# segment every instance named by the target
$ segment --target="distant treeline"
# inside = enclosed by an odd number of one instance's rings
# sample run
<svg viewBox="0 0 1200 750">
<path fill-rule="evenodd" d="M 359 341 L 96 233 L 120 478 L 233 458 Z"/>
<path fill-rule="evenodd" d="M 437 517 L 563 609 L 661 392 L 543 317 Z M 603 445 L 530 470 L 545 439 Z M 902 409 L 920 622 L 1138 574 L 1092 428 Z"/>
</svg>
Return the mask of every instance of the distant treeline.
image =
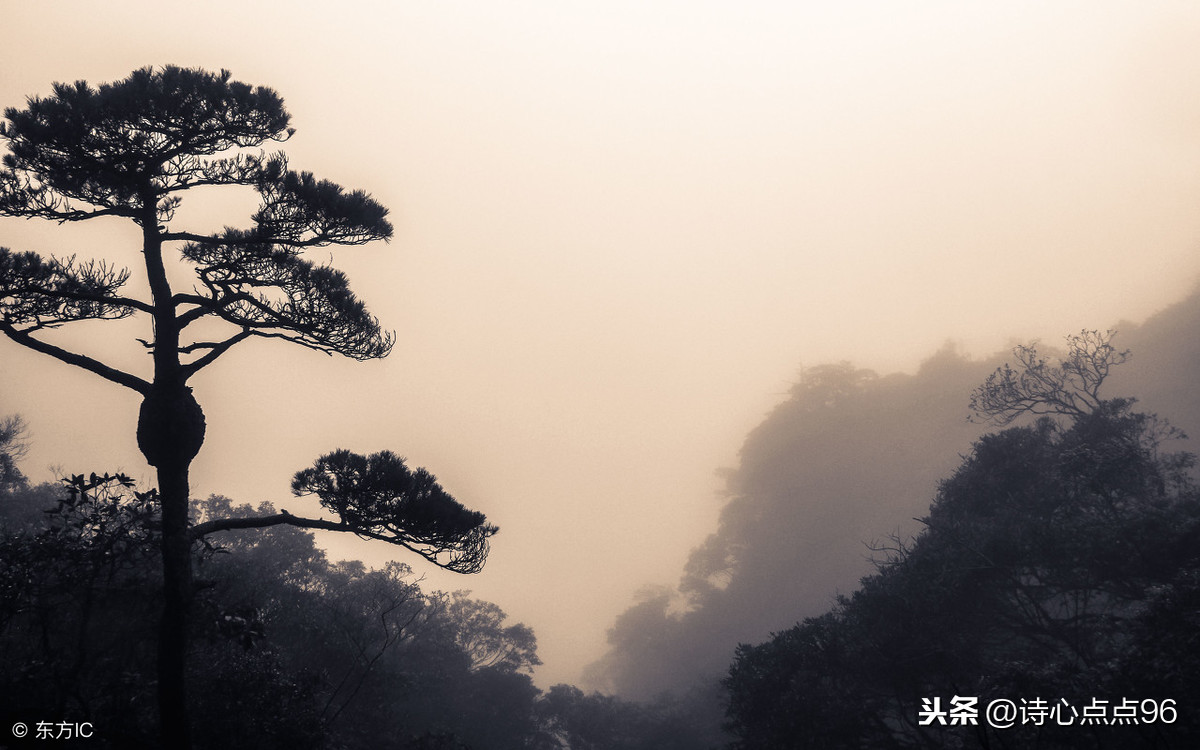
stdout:
<svg viewBox="0 0 1200 750">
<path fill-rule="evenodd" d="M 913 549 L 914 534 L 934 535 L 920 520 L 930 515 L 930 501 L 944 502 L 939 482 L 955 473 L 956 464 L 975 455 L 973 443 L 994 427 L 968 420 L 971 392 L 1010 357 L 1006 354 L 976 362 L 948 347 L 924 362 L 916 374 L 883 376 L 843 363 L 806 369 L 785 400 L 746 438 L 738 468 L 728 474 L 726 502 L 717 531 L 693 550 L 679 586 L 646 595 L 618 618 L 609 634 L 610 652 L 591 669 L 592 682 L 632 698 L 693 689 L 727 679 L 737 644 L 761 643 L 778 634 L 758 650 L 743 647 L 734 670 L 733 725 L 744 737 L 750 710 L 755 701 L 737 693 L 737 684 L 745 688 L 748 668 L 803 658 L 771 650 L 799 637 L 790 627 L 800 621 L 803 633 L 859 614 L 849 603 L 868 596 L 854 589 L 874 590 L 900 559 L 879 552 L 889 545 L 904 559 Z M 1130 413 L 1162 414 L 1185 433 L 1200 430 L 1200 395 L 1192 385 L 1200 366 L 1200 290 L 1139 325 L 1122 323 L 1113 343 L 1133 351 L 1129 362 L 1111 371 L 1104 386 L 1106 397 L 1138 397 Z M 802 722 L 800 706 L 779 698 L 768 704 L 773 710 Z M 1049 341 L 1040 349 L 1052 363 L 1066 343 Z M 824 679 L 835 680 L 849 665 L 829 662 Z M 746 743 L 744 747 L 803 747 L 794 739 L 777 745 Z M 1180 557 L 1168 566 L 1181 575 L 1191 563 Z M 812 694 L 791 694 L 798 703 L 818 699 Z M 1178 512 L 1187 514 L 1187 492 L 1181 493 Z M 1019 479 L 1023 468 L 1015 462 L 1007 468 Z M 838 636 L 853 641 L 850 631 L 838 625 Z M 814 748 L 833 740 L 812 735 Z M 797 672 L 788 679 L 798 682 L 814 677 Z M 904 721 L 916 720 L 916 714 L 905 708 Z M 787 667 L 780 666 L 775 678 L 784 679 Z M 786 679 L 772 690 L 787 692 Z M 1182 521 L 1171 530 L 1188 533 Z"/>
</svg>

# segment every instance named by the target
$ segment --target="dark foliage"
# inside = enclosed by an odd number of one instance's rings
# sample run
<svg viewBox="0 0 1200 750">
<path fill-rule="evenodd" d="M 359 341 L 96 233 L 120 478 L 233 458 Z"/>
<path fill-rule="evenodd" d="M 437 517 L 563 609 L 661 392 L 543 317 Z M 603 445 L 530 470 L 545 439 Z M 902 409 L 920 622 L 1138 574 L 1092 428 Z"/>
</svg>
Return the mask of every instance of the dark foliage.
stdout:
<svg viewBox="0 0 1200 750">
<path fill-rule="evenodd" d="M 486 559 L 488 540 L 498 529 L 487 523 L 483 514 L 466 508 L 453 499 L 437 482 L 435 477 L 424 469 L 409 470 L 401 458 L 388 451 L 363 456 L 343 450 L 321 456 L 313 467 L 296 473 L 291 488 L 296 495 L 317 494 L 323 507 L 336 513 L 343 523 L 359 534 L 400 544 L 451 570 L 465 573 L 478 572 Z M 444 562 L 438 558 L 441 553 L 448 553 Z"/>
<path fill-rule="evenodd" d="M 1068 338 L 1068 352 L 1058 364 L 1051 364 L 1038 351 L 1036 344 L 1016 346 L 1013 353 L 1017 359 L 1017 367 L 1006 364 L 999 368 L 973 393 L 970 406 L 976 417 L 1004 427 L 1025 414 L 1041 415 L 1052 414 L 1081 417 L 1094 412 L 1102 403 L 1100 389 L 1114 367 L 1127 362 L 1131 350 L 1118 351 L 1111 343 L 1115 331 L 1084 331 Z"/>
<path fill-rule="evenodd" d="M 161 605 L 161 578 L 156 554 L 158 509 L 156 493 L 135 493 L 127 476 L 92 476 L 66 479 L 53 508 L 47 509 L 41 522 L 0 538 L 0 632 L 7 668 L 0 671 L 0 693 L 6 725 L 32 719 L 82 721 L 104 716 L 104 740 L 115 746 L 146 746 L 158 723 L 145 707 L 154 705 L 152 683 L 138 668 L 153 660 L 154 613 Z"/>
<path fill-rule="evenodd" d="M 499 607 L 464 596 L 421 592 L 408 567 L 396 562 L 381 570 L 368 570 L 360 563 L 329 563 L 306 530 L 279 525 L 263 530 L 234 530 L 193 549 L 199 592 L 194 609 L 189 708 L 195 723 L 193 742 L 200 748 L 357 748 L 402 747 L 411 739 L 439 737 L 479 749 L 524 747 L 541 733 L 534 707 L 539 692 L 525 672 L 538 663 L 532 631 L 522 625 L 506 625 Z M 156 492 L 137 493 L 127 476 L 74 476 L 62 485 L 53 504 L 34 525 L 6 532 L 0 540 L 0 645 L 10 665 L 0 676 L 0 703 L 8 723 L 43 718 L 91 722 L 97 731 L 89 746 L 124 748 L 157 747 L 153 613 L 160 605 L 161 575 L 157 558 L 161 513 Z M 252 509 L 215 496 L 194 508 L 198 524 L 212 518 L 255 518 L 275 512 L 268 504 Z"/>
<path fill-rule="evenodd" d="M 475 750 L 661 749 L 705 747 L 689 704 L 666 700 L 640 705 L 559 685 L 544 696 L 528 675 L 539 662 L 533 630 L 522 624 L 508 624 L 501 608 L 463 593 L 422 592 L 409 567 L 398 562 L 374 571 L 357 562 L 330 563 L 307 530 L 283 523 L 266 527 L 230 528 L 202 538 L 192 551 L 198 589 L 193 611 L 188 710 L 195 723 L 191 738 L 198 748 L 343 748 L 471 748 Z M 161 604 L 161 573 L 157 561 L 162 516 L 157 492 L 138 492 L 125 475 L 74 476 L 59 484 L 46 505 L 24 524 L 10 525 L 0 535 L 0 647 L 12 667 L 0 673 L 0 717 L 10 723 L 40 718 L 90 722 L 95 731 L 87 747 L 160 748 L 154 697 L 155 666 L 153 613 Z M 235 506 L 228 498 L 213 496 L 192 506 L 193 528 L 202 529 L 215 518 L 253 521 L 278 515 L 270 504 Z"/>
<path fill-rule="evenodd" d="M 663 698 L 643 705 L 560 685 L 542 695 L 528 674 L 539 662 L 533 632 L 523 624 L 509 625 L 501 608 L 461 593 L 422 592 L 409 567 L 398 563 L 373 571 L 356 562 L 330 563 L 306 530 L 281 523 L 264 529 L 230 529 L 193 548 L 198 587 L 189 672 L 189 714 L 194 718 L 193 743 L 200 748 L 345 748 L 448 748 L 482 750 L 691 750 L 713 747 L 706 729 L 717 712 L 715 695 L 691 701 Z M 0 646 L 13 667 L 0 674 L 0 717 L 11 723 L 42 717 L 91 722 L 96 732 L 88 747 L 159 748 L 154 693 L 154 632 L 149 615 L 159 606 L 160 574 L 156 559 L 160 513 L 155 492 L 137 493 L 126 476 L 71 477 L 35 525 L 0 537 Z M 213 518 L 254 519 L 276 514 L 267 503 L 255 508 L 215 496 L 192 506 L 197 529 Z"/>
<path fill-rule="evenodd" d="M 489 548 L 488 540 L 498 529 L 487 523 L 484 514 L 466 509 L 444 490 L 425 469 L 409 470 L 402 459 L 387 451 L 365 456 L 342 450 L 320 457 L 311 468 L 296 473 L 292 492 L 298 496 L 317 494 L 323 507 L 337 515 L 338 521 L 300 517 L 285 511 L 263 515 L 250 514 L 208 518 L 190 529 L 190 536 L 197 541 L 221 531 L 270 527 L 280 525 L 354 533 L 362 537 L 392 543 L 412 551 L 438 566 L 459 573 L 475 573 L 483 568 Z"/>
<path fill-rule="evenodd" d="M 942 483 L 920 534 L 910 543 L 893 543 L 858 590 L 824 616 L 809 619 L 759 646 L 742 645 L 725 684 L 730 692 L 729 725 L 743 748 L 850 747 L 1192 747 L 1200 733 L 1194 710 L 1200 706 L 1200 650 L 1196 650 L 1196 583 L 1200 568 L 1200 495 L 1191 479 L 1192 454 L 1166 451 L 1164 442 L 1177 436 L 1159 418 L 1135 411 L 1131 400 L 1099 400 L 1087 410 L 1059 409 L 1072 420 L 1065 425 L 1048 419 L 981 438 L 955 474 Z M 1001 731 L 980 725 L 921 724 L 917 718 L 925 699 L 978 696 L 981 706 L 993 699 L 1067 701 L 1080 709 L 1094 698 L 1115 703 L 1127 698 L 1175 700 L 1179 718 L 1134 726 L 1022 725 Z M 1020 399 L 1012 407 L 1027 411 Z"/>
<path fill-rule="evenodd" d="M 27 446 L 25 440 L 27 428 L 22 418 L 18 415 L 11 415 L 0 420 L 0 489 L 5 489 L 22 484 L 26 481 L 17 467 L 17 463 L 23 456 Z"/>
</svg>

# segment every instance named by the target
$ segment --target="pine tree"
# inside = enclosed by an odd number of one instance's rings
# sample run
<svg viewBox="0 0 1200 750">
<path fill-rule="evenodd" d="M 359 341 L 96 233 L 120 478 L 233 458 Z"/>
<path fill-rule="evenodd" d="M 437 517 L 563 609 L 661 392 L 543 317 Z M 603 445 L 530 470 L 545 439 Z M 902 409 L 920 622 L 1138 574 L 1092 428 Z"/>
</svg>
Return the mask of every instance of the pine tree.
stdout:
<svg viewBox="0 0 1200 750">
<path fill-rule="evenodd" d="M 186 749 L 188 737 L 184 680 L 192 583 L 191 546 L 198 536 L 234 526 L 210 521 L 203 530 L 188 529 L 189 466 L 205 440 L 205 417 L 187 381 L 236 345 L 254 337 L 283 339 L 322 352 L 364 360 L 386 357 L 394 341 L 351 291 L 342 272 L 301 257 L 306 249 L 332 245 L 358 245 L 391 238 L 387 210 L 368 195 L 290 169 L 285 155 L 259 148 L 291 137 L 290 117 L 278 93 L 232 80 L 229 73 L 171 67 L 138 69 L 125 79 L 95 88 L 84 82 L 54 85 L 52 96 L 29 99 L 24 109 L 8 108 L 0 132 L 8 147 L 0 173 L 0 216 L 49 219 L 61 223 L 120 216 L 139 227 L 149 296 L 127 295 L 123 290 L 131 274 L 102 260 L 52 257 L 0 248 L 0 331 L 17 343 L 136 391 L 142 397 L 137 430 L 138 446 L 156 472 L 161 503 L 164 600 L 159 647 L 159 701 L 164 746 Z M 313 470 L 330 480 L 345 479 L 368 496 L 330 486 L 328 508 L 342 514 L 340 523 L 281 514 L 238 526 L 290 523 L 349 531 L 401 544 L 450 569 L 471 573 L 482 565 L 494 527 L 453 500 L 424 472 L 409 473 L 394 455 L 330 454 Z M 45 332 L 78 321 L 129 318 L 148 319 L 150 334 L 142 343 L 152 356 L 152 373 L 142 376 L 52 344 Z M 206 234 L 175 227 L 174 221 L 185 191 L 206 186 L 243 186 L 262 197 L 251 227 Z M 197 284 L 184 291 L 169 283 L 170 250 L 194 271 Z M 325 500 L 319 475 L 313 475 L 313 489 Z M 383 468 L 383 478 L 353 472 Z M 218 321 L 225 333 L 212 337 L 216 326 L 199 321 Z"/>
</svg>

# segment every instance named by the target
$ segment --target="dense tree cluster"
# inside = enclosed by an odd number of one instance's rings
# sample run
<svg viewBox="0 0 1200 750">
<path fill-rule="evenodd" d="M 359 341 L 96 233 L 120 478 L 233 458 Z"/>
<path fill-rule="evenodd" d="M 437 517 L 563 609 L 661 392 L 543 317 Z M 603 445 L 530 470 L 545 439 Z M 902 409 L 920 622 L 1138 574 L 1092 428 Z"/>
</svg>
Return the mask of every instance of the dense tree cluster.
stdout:
<svg viewBox="0 0 1200 750">
<path fill-rule="evenodd" d="M 1156 417 L 1137 411 L 1132 400 L 1098 398 L 1088 407 L 1077 397 L 1050 417 L 981 438 L 958 470 L 941 485 L 921 531 L 912 542 L 891 544 L 859 589 L 823 616 L 809 618 L 760 646 L 741 646 L 727 681 L 731 726 L 743 748 L 860 747 L 1088 747 L 1184 746 L 1195 740 L 1200 724 L 1189 709 L 1200 704 L 1200 657 L 1195 634 L 1200 623 L 1200 495 L 1192 478 L 1193 455 L 1167 449 L 1177 433 Z M 1171 724 L 1163 720 L 1131 726 L 1020 724 L 1009 729 L 921 722 L 920 713 L 935 696 L 946 704 L 955 696 L 1068 702 L 1079 711 L 1094 698 L 1116 704 L 1123 699 L 1171 699 L 1181 708 Z M 1094 354 L 1101 339 L 1076 339 L 1059 374 Z M 1006 394 L 1023 381 L 1001 372 L 981 389 L 977 405 L 995 394 L 998 381 Z M 1107 365 L 1126 355 L 1111 348 L 1087 377 L 1103 379 Z M 1011 408 L 1024 410 L 1039 386 L 1026 379 L 1026 395 L 1008 401 Z M 1046 396 L 1062 397 L 1061 381 L 1051 375 Z M 1090 397 L 1095 397 L 1094 380 L 1082 379 Z M 1049 368 L 1036 356 L 1027 365 Z"/>
<path fill-rule="evenodd" d="M 396 562 L 381 570 L 368 570 L 360 563 L 330 563 L 307 531 L 285 526 L 259 531 L 233 531 L 210 538 L 194 553 L 198 584 L 196 636 L 190 670 L 194 740 L 199 747 L 396 747 L 395 738 L 414 739 L 425 733 L 466 736 L 490 723 L 485 714 L 524 694 L 529 723 L 536 694 L 527 673 L 538 660 L 531 632 L 522 626 L 504 626 L 504 614 L 488 603 L 419 590 L 408 567 Z M 13 669 L 5 671 L 0 685 L 6 721 L 55 716 L 93 722 L 103 746 L 157 747 L 154 694 L 154 612 L 161 601 L 161 572 L 155 561 L 160 512 L 155 491 L 137 492 L 128 477 L 94 476 L 69 478 L 50 511 L 8 521 L 0 545 L 0 642 Z M 213 497 L 195 507 L 197 520 L 270 514 L 272 507 L 233 506 L 226 498 Z M 512 738 L 498 731 L 483 747 L 517 747 Z M 485 665 L 464 644 L 487 644 Z"/>
<path fill-rule="evenodd" d="M 189 673 L 193 744 L 201 748 L 364 748 L 441 749 L 642 750 L 702 747 L 686 705 L 667 700 L 643 705 L 560 685 L 543 694 L 531 681 L 531 669 L 540 663 L 533 631 L 523 624 L 510 624 L 500 607 L 459 592 L 423 592 L 408 565 L 393 563 L 375 571 L 358 562 L 330 562 L 307 530 L 283 524 L 267 528 L 206 525 L 213 519 L 258 519 L 276 514 L 271 504 L 236 505 L 226 497 L 214 496 L 192 504 L 193 528 L 204 531 L 192 554 L 198 589 Z M 161 568 L 156 562 L 162 514 L 156 491 L 138 491 L 124 475 L 89 475 L 31 488 L 23 479 L 0 491 L 0 645 L 11 668 L 0 672 L 0 717 L 7 725 L 40 717 L 90 722 L 96 729 L 89 746 L 120 748 L 158 747 L 155 695 L 155 613 L 161 605 Z"/>
</svg>

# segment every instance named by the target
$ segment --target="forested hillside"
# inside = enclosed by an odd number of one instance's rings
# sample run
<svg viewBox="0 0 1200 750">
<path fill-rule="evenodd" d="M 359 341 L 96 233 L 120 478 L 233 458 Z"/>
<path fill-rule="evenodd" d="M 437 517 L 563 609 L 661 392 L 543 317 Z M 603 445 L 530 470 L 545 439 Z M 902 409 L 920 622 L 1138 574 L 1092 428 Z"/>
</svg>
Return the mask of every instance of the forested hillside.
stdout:
<svg viewBox="0 0 1200 750">
<path fill-rule="evenodd" d="M 677 590 L 658 592 L 622 614 L 611 632 L 612 651 L 597 667 L 622 698 L 560 685 L 541 692 L 529 676 L 539 662 L 533 629 L 507 623 L 501 608 L 461 592 L 423 591 L 411 568 L 397 563 L 380 570 L 327 559 L 308 531 L 286 525 L 205 533 L 194 550 L 198 589 L 191 705 L 197 747 L 229 747 L 229 736 L 254 737 L 254 747 L 551 748 L 703 748 L 734 740 L 746 748 L 944 743 L 950 735 L 915 724 L 923 696 L 940 685 L 976 685 L 978 690 L 1041 691 L 1078 699 L 1084 686 L 1193 699 L 1194 559 L 1200 517 L 1183 432 L 1200 425 L 1200 401 L 1188 385 L 1199 359 L 1200 293 L 1113 337 L 1131 357 L 1105 374 L 1104 397 L 1091 412 L 1001 430 L 980 414 L 967 421 L 973 391 L 1009 356 L 974 362 L 949 347 L 929 358 L 915 374 L 882 376 L 844 363 L 805 369 L 790 394 L 746 440 L 717 532 L 694 550 Z M 60 483 L 30 486 L 19 469 L 25 426 L 13 418 L 4 423 L 0 635 L 12 664 L 0 685 L 7 717 L 17 722 L 45 707 L 104 726 L 102 742 L 114 747 L 154 746 L 153 625 L 161 594 L 157 495 L 122 476 L 73 476 Z M 194 529 L 210 518 L 262 517 L 275 511 L 214 496 L 192 505 Z M 1089 602 L 1039 636 L 1021 597 L 1045 611 L 1060 614 L 1062 601 Z M 991 555 L 988 571 L 961 565 L 965 549 Z M 1153 727 L 1131 741 L 1157 742 Z M 719 735 L 727 710 L 733 737 Z M 1062 354 L 1042 345 L 1048 361 Z M 1055 735 L 1067 747 L 1079 737 Z"/>
<path fill-rule="evenodd" d="M 688 715 L 692 707 L 667 698 L 643 705 L 562 685 L 540 691 L 529 676 L 539 661 L 534 631 L 523 624 L 510 624 L 500 607 L 462 592 L 425 591 L 411 567 L 398 562 L 373 570 L 356 561 L 331 562 L 307 530 L 281 524 L 267 529 L 234 529 L 206 536 L 193 548 L 198 593 L 189 674 L 192 741 L 200 748 L 396 748 L 410 750 L 616 748 L 698 748 L 718 717 Z M 49 725 L 56 735 L 59 723 L 85 734 L 83 747 L 160 748 L 154 692 L 156 617 L 163 594 L 157 547 L 161 514 L 156 491 L 139 491 L 125 475 L 76 475 L 61 482 L 30 486 L 11 457 L 20 453 L 21 422 L 9 420 L 0 440 L 0 591 L 0 642 L 8 667 L 0 672 L 0 719 L 13 728 L 40 716 L 61 717 Z M 214 496 L 193 503 L 194 529 L 212 518 L 252 518 L 276 512 L 268 503 L 254 508 Z M 34 747 L 47 737 L 33 732 L 23 739 Z"/>
<path fill-rule="evenodd" d="M 970 392 L 1011 355 L 1005 351 L 985 360 L 971 360 L 949 347 L 927 359 L 915 374 L 880 375 L 845 363 L 804 370 L 787 398 L 744 441 L 739 466 L 730 474 L 719 529 L 693 550 L 678 587 L 647 596 L 618 617 L 609 635 L 610 651 L 592 670 L 595 681 L 624 695 L 645 697 L 663 690 L 686 690 L 722 677 L 739 642 L 757 642 L 806 618 L 828 611 L 838 596 L 853 593 L 860 577 L 872 571 L 872 544 L 909 536 L 922 528 L 916 519 L 926 516 L 941 480 L 950 475 L 988 425 L 968 421 Z M 1161 414 L 1184 431 L 1200 435 L 1200 398 L 1192 384 L 1200 362 L 1200 290 L 1139 325 L 1121 322 L 1113 343 L 1132 352 L 1129 362 L 1114 370 L 1105 395 L 1139 398 L 1138 409 Z M 1060 339 L 1040 346 L 1047 355 L 1066 344 Z"/>
<path fill-rule="evenodd" d="M 1101 392 L 1111 369 L 1126 362 L 1129 353 L 1112 347 L 1106 333 L 1086 332 L 1071 339 L 1065 357 L 1055 364 L 1030 346 L 1015 350 L 1017 365 L 1000 368 L 972 394 L 972 412 L 994 425 L 1008 426 L 1022 417 L 1037 416 L 1036 422 L 985 435 L 940 488 L 917 536 L 880 547 L 875 572 L 820 617 L 811 617 L 757 646 L 741 645 L 727 680 L 733 748 L 760 749 L 891 747 L 1141 748 L 1194 746 L 1200 733 L 1194 710 L 1200 702 L 1196 640 L 1200 617 L 1200 497 L 1194 453 L 1180 450 L 1181 432 L 1127 398 L 1104 398 Z"/>
</svg>

